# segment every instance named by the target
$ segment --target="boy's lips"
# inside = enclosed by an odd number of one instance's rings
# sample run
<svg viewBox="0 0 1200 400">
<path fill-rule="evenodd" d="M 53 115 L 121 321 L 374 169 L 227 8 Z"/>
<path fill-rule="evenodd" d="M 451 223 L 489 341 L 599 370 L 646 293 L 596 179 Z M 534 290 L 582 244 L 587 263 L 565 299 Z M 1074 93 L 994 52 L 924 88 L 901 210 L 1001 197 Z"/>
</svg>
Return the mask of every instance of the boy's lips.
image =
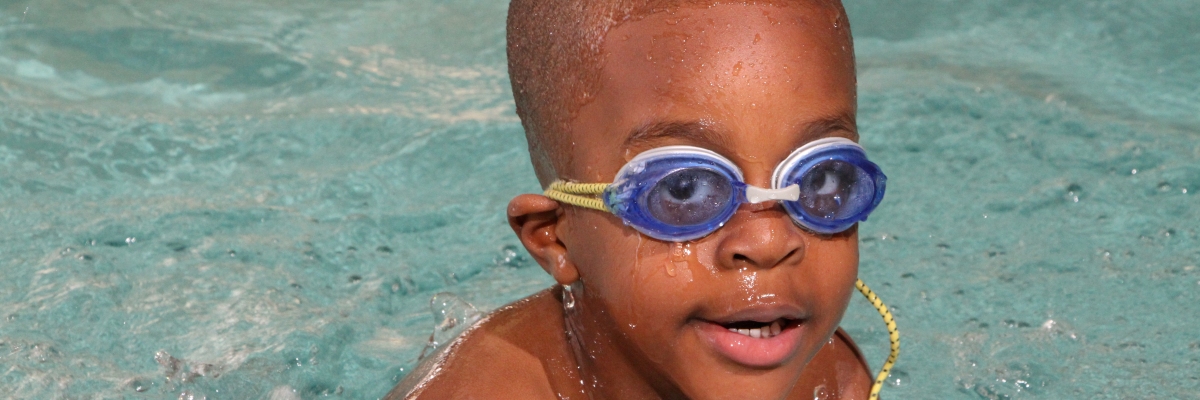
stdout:
<svg viewBox="0 0 1200 400">
<path fill-rule="evenodd" d="M 762 368 L 778 366 L 794 356 L 802 336 L 806 318 L 798 311 L 775 308 L 768 309 L 750 309 L 720 318 L 693 320 L 699 335 L 706 342 L 718 353 L 732 361 L 749 367 Z"/>
</svg>

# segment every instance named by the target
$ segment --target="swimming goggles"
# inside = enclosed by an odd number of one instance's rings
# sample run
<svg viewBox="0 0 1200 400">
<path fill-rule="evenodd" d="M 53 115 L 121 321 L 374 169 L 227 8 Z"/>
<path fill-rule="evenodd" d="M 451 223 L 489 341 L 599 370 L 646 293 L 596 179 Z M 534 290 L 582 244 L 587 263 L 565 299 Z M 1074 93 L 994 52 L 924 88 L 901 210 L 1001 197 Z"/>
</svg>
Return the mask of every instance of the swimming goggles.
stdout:
<svg viewBox="0 0 1200 400">
<path fill-rule="evenodd" d="M 866 218 L 883 199 L 886 177 L 877 165 L 868 160 L 861 145 L 844 138 L 824 138 L 809 143 L 792 152 L 774 171 L 771 189 L 746 184 L 741 171 L 732 161 L 710 150 L 691 146 L 666 146 L 640 153 L 619 170 L 613 183 L 575 183 L 556 181 L 545 191 L 545 195 L 560 202 L 610 212 L 641 233 L 659 240 L 679 242 L 701 238 L 722 227 L 743 203 L 760 203 L 773 200 L 780 201 L 795 223 L 813 232 L 827 234 L 842 232 Z"/>
</svg>

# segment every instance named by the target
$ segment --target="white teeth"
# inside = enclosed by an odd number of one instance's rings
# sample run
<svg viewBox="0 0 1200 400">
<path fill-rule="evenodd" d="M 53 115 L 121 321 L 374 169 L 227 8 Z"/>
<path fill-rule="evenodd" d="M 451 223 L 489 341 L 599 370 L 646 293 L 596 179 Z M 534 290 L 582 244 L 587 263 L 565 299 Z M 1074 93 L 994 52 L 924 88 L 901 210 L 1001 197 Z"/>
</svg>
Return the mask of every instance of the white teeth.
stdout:
<svg viewBox="0 0 1200 400">
<path fill-rule="evenodd" d="M 765 325 L 759 328 L 742 329 L 734 328 L 727 328 L 729 331 L 754 338 L 771 338 L 780 334 L 783 327 L 780 321 L 777 320 L 768 325 Z"/>
</svg>

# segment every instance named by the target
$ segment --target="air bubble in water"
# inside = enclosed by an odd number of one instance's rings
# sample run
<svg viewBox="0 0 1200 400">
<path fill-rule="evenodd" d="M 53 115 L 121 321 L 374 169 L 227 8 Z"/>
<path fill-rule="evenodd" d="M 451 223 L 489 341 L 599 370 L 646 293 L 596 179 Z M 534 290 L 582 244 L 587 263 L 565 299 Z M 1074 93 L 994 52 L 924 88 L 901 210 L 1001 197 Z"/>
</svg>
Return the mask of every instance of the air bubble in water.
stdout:
<svg viewBox="0 0 1200 400">
<path fill-rule="evenodd" d="M 517 246 L 509 244 L 502 247 L 499 254 L 493 259 L 493 263 L 498 266 L 516 267 L 520 267 L 524 265 L 526 259 Z"/>
<path fill-rule="evenodd" d="M 893 369 L 890 373 L 886 382 L 889 386 L 894 387 L 900 386 L 906 384 L 910 376 L 905 371 L 898 369 Z"/>
<path fill-rule="evenodd" d="M 186 391 L 181 392 L 178 398 L 180 400 L 206 400 L 207 398 L 206 396 L 193 393 L 189 390 L 184 390 Z"/>
</svg>

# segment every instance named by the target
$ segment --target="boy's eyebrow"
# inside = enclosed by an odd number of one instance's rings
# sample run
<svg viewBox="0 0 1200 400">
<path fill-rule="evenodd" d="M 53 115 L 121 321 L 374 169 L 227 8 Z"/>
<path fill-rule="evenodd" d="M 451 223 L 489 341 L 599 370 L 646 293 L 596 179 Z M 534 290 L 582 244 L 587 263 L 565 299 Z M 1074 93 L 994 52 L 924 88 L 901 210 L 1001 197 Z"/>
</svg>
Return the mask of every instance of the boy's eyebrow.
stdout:
<svg viewBox="0 0 1200 400">
<path fill-rule="evenodd" d="M 679 121 L 661 121 L 647 124 L 634 129 L 630 136 L 624 141 L 624 147 L 628 149 L 637 148 L 651 144 L 656 141 L 669 138 L 680 139 L 693 143 L 724 147 L 727 143 L 725 134 L 710 124 L 698 121 L 683 122 Z"/>
<path fill-rule="evenodd" d="M 679 121 L 661 121 L 647 124 L 634 129 L 624 143 L 624 148 L 631 149 L 651 145 L 656 141 L 670 138 L 675 139 L 681 139 L 689 142 L 714 146 L 723 146 L 728 143 L 726 133 L 712 124 L 696 121 L 683 122 Z M 805 143 L 838 131 L 845 132 L 847 138 L 856 141 L 859 137 L 852 113 L 844 113 L 837 115 L 818 119 L 802 125 L 799 132 Z"/>
<path fill-rule="evenodd" d="M 860 139 L 857 130 L 854 115 L 850 113 L 844 113 L 835 116 L 823 118 L 807 123 L 801 128 L 802 134 L 806 141 L 810 141 L 824 136 L 832 132 L 843 131 L 847 133 L 846 138 L 850 139 L 856 142 Z"/>
</svg>

